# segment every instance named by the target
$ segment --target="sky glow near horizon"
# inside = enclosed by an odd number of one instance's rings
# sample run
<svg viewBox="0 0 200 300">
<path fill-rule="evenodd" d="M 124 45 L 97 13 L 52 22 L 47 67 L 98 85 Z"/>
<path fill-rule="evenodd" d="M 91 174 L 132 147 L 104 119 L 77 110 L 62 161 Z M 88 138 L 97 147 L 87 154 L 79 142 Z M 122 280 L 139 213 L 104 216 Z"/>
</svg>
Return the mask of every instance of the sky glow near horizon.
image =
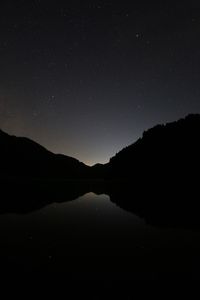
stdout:
<svg viewBox="0 0 200 300">
<path fill-rule="evenodd" d="M 200 4 L 196 1 L 177 1 L 173 4 L 147 1 L 140 1 L 132 3 L 124 1 L 120 5 L 114 1 L 50 1 L 10 1 L 1 1 L 0 8 L 0 17 L 1 21 L 0 34 L 0 127 L 8 133 L 31 138 L 55 153 L 62 153 L 76 158 L 90 165 L 106 162 L 122 148 L 134 142 L 142 135 L 143 131 L 159 123 L 164 123 L 176 120 L 190 113 L 200 113 L 200 89 L 199 85 L 200 71 Z"/>
</svg>

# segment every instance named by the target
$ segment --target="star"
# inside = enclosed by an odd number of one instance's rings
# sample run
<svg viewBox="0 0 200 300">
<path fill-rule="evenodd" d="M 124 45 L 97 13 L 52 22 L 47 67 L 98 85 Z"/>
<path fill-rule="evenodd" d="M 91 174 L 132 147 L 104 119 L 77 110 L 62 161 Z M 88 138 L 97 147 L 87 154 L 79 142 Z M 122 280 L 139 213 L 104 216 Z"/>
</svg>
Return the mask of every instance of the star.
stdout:
<svg viewBox="0 0 200 300">
<path fill-rule="evenodd" d="M 138 40 L 141 36 L 141 34 L 140 33 L 136 33 L 136 35 L 135 35 Z"/>
<path fill-rule="evenodd" d="M 40 115 L 40 111 L 34 111 L 33 113 L 33 117 L 36 118 Z"/>
</svg>

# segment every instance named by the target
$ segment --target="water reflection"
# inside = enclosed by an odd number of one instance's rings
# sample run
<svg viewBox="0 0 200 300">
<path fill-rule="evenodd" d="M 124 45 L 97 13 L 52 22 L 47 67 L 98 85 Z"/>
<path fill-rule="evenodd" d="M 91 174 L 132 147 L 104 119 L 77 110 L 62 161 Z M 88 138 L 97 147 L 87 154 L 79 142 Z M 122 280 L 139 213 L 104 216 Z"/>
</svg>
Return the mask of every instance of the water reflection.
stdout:
<svg viewBox="0 0 200 300">
<path fill-rule="evenodd" d="M 165 190 L 163 194 L 161 187 L 151 186 L 143 187 L 141 183 L 137 185 L 127 182 L 114 183 L 101 181 L 85 182 L 82 181 L 78 182 L 60 180 L 56 181 L 42 181 L 14 182 L 13 183 L 7 182 L 1 184 L 1 189 L 0 214 L 16 213 L 23 214 L 29 213 L 43 209 L 53 203 L 67 203 L 80 197 L 92 192 L 99 195 L 108 195 L 111 202 L 124 210 L 133 214 L 135 219 L 136 215 L 142 219 L 148 224 L 158 227 L 175 228 L 182 228 L 200 231 L 200 222 L 198 210 L 198 197 L 191 194 L 184 201 L 182 194 L 176 193 L 171 189 Z M 112 220 L 115 211 L 114 206 L 108 205 L 109 201 L 104 202 L 101 198 L 96 209 L 103 211 L 103 217 L 100 222 L 106 218 L 107 212 L 112 211 Z M 80 219 L 86 210 L 88 214 L 93 208 L 93 201 L 88 202 L 84 200 L 82 209 L 80 215 Z M 86 203 L 90 203 L 85 211 Z M 93 194 L 86 196 L 93 198 Z M 78 199 L 75 201 L 79 204 L 79 203 Z M 80 211 L 77 207 L 77 213 Z"/>
<path fill-rule="evenodd" d="M 57 198 L 54 202 L 28 214 L 8 213 L 0 216 L 0 233 L 1 247 L 0 254 L 1 272 L 8 270 L 16 273 L 23 272 L 29 273 L 35 271 L 52 273 L 54 275 L 63 272 L 67 278 L 75 280 L 79 279 L 98 280 L 112 280 L 153 279 L 162 276 L 192 276 L 197 277 L 200 264 L 199 249 L 199 233 L 182 230 L 161 230 L 146 225 L 144 221 L 133 214 L 121 209 L 110 201 L 110 197 L 104 194 L 98 195 L 90 192 L 78 198 L 74 201 L 62 202 Z"/>
<path fill-rule="evenodd" d="M 76 277 L 94 274 L 99 277 L 101 272 L 115 274 L 116 265 L 116 257 L 120 257 L 125 255 L 132 250 L 132 241 L 134 247 L 140 247 L 140 229 L 144 230 L 144 223 L 137 217 L 125 212 L 109 201 L 109 197 L 105 195 L 98 196 L 93 193 L 89 193 L 71 202 L 59 203 L 53 203 L 37 211 L 34 211 L 27 214 L 20 214 L 12 213 L 1 215 L 0 220 L 0 226 L 1 230 L 0 235 L 1 244 L 5 246 L 1 250 L 2 265 L 12 267 L 12 271 L 24 270 L 25 272 L 36 271 L 43 271 L 54 272 L 63 271 Z M 119 264 L 122 259 L 117 259 Z"/>
</svg>

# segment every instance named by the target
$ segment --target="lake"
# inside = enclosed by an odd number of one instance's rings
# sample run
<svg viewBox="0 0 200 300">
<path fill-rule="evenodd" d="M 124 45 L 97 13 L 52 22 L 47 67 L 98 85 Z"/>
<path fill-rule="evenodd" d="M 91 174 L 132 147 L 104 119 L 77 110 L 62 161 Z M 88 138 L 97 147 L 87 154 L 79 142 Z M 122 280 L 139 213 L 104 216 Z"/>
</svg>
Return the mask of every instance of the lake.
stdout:
<svg viewBox="0 0 200 300">
<path fill-rule="evenodd" d="M 120 208 L 111 201 L 108 195 L 88 193 L 72 201 L 62 202 L 56 201 L 40 209 L 26 213 L 5 213 L 0 215 L 0 235 L 1 247 L 0 254 L 1 272 L 23 273 L 46 272 L 54 274 L 62 273 L 68 278 L 75 280 L 114 280 L 156 279 L 161 277 L 166 278 L 188 277 L 197 279 L 199 276 L 198 272 L 200 264 L 200 233 L 189 230 L 159 228 L 147 225 L 145 221 L 135 215 Z"/>
</svg>

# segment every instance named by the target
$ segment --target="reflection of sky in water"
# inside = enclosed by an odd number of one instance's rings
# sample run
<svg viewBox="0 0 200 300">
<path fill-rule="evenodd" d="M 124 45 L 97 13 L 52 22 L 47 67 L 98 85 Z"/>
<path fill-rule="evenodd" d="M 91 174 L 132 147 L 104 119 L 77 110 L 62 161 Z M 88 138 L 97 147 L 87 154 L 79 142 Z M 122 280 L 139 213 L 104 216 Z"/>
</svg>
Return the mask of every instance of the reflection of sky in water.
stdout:
<svg viewBox="0 0 200 300">
<path fill-rule="evenodd" d="M 83 222 L 98 221 L 99 225 L 104 223 L 108 223 L 117 225 L 117 223 L 121 223 L 131 222 L 135 225 L 137 224 L 141 224 L 142 222 L 138 217 L 124 211 L 118 207 L 113 203 L 109 200 L 109 196 L 105 195 L 96 195 L 93 193 L 89 193 L 73 201 L 60 204 L 53 204 L 43 210 L 43 214 L 47 214 L 54 218 L 73 219 L 78 222 L 82 221 Z"/>
<path fill-rule="evenodd" d="M 116 264 L 116 259 L 122 271 L 125 267 L 125 271 L 132 271 L 138 264 L 138 268 L 151 273 L 153 269 L 146 265 L 145 260 L 148 260 L 148 264 L 157 264 L 157 268 L 166 261 L 166 257 L 170 254 L 170 259 L 174 266 L 177 261 L 181 259 L 180 253 L 183 253 L 184 261 L 187 260 L 188 249 L 193 248 L 192 255 L 196 257 L 195 266 L 199 256 L 199 233 L 192 233 L 188 231 L 156 229 L 145 225 L 144 221 L 140 219 L 136 216 L 121 209 L 110 201 L 107 195 L 97 195 L 89 193 L 73 201 L 62 203 L 54 203 L 40 210 L 24 215 L 9 214 L 0 216 L 0 239 L 1 243 L 0 258 L 3 261 L 7 259 L 13 266 L 13 262 L 27 268 L 53 268 L 61 270 L 67 268 L 74 272 L 74 265 L 77 269 L 76 275 L 79 271 L 83 273 L 86 271 L 81 269 L 81 265 L 85 263 L 88 268 L 92 269 L 95 264 L 97 270 L 102 268 L 104 273 L 110 271 L 113 275 L 113 268 Z M 159 257 L 163 255 L 162 259 Z"/>
<path fill-rule="evenodd" d="M 5 235 L 7 231 L 18 231 L 23 233 L 34 230 L 40 234 L 44 231 L 45 232 L 49 231 L 53 235 L 57 231 L 58 236 L 60 232 L 68 232 L 72 235 L 78 232 L 86 230 L 85 235 L 90 234 L 90 231 L 98 230 L 100 229 L 106 232 L 110 230 L 114 231 L 120 228 L 122 230 L 126 230 L 130 227 L 132 231 L 134 229 L 132 228 L 144 225 L 144 222 L 134 215 L 126 212 L 118 207 L 109 200 L 109 196 L 105 195 L 96 195 L 92 193 L 89 193 L 72 201 L 61 203 L 53 203 L 37 211 L 25 215 L 17 214 L 0 215 L 0 226 L 5 229 L 0 233 Z"/>
<path fill-rule="evenodd" d="M 119 240 L 129 233 L 132 235 L 134 230 L 135 234 L 137 234 L 138 230 L 145 228 L 144 222 L 136 216 L 121 209 L 114 204 L 109 200 L 109 196 L 105 195 L 96 195 L 92 193 L 89 193 L 72 201 L 63 203 L 53 203 L 42 209 L 28 214 L 22 215 L 12 214 L 0 216 L 0 227 L 5 229 L 0 234 L 15 240 L 20 238 L 27 239 L 29 236 L 32 240 L 34 236 L 41 240 L 42 244 L 45 240 L 53 240 L 57 243 L 59 238 L 63 240 L 66 236 L 71 239 L 96 238 L 104 237 L 105 239 L 109 238 L 113 239 L 115 237 Z"/>
<path fill-rule="evenodd" d="M 0 237 L 1 243 L 5 248 L 5 252 L 1 249 L 0 254 L 9 260 L 13 260 L 26 268 L 34 268 L 39 265 L 43 268 L 50 267 L 53 263 L 53 268 L 58 269 L 69 268 L 73 272 L 74 265 L 79 270 L 76 272 L 82 272 L 80 265 L 84 263 L 91 268 L 98 263 L 100 269 L 102 264 L 109 267 L 110 262 L 115 263 L 115 256 L 121 257 L 132 253 L 132 248 L 142 249 L 143 245 L 143 239 L 140 234 L 144 233 L 146 226 L 135 216 L 122 210 L 110 201 L 108 196 L 104 195 L 98 196 L 92 193 L 90 193 L 73 201 L 62 203 L 54 203 L 38 211 L 23 215 L 10 214 L 0 216 Z"/>
</svg>

